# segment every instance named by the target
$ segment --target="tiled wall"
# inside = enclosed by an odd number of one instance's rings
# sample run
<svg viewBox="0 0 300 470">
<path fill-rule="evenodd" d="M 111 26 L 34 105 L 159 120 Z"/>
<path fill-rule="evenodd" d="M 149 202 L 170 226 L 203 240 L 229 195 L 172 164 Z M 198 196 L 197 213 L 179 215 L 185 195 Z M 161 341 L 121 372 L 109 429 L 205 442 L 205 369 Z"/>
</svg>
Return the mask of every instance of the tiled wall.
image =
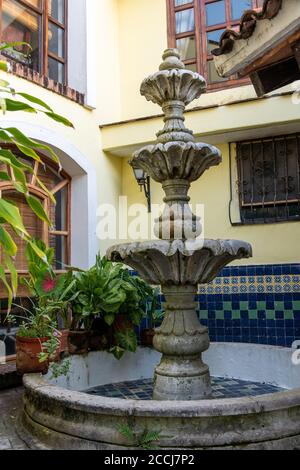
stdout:
<svg viewBox="0 0 300 470">
<path fill-rule="evenodd" d="M 208 326 L 212 341 L 245 342 L 283 346 L 290 347 L 295 340 L 300 339 L 300 265 L 277 265 L 242 267 L 225 268 L 219 277 L 210 285 L 200 287 L 199 297 L 200 317 L 203 324 Z"/>
<path fill-rule="evenodd" d="M 300 340 L 300 263 L 290 265 L 277 265 L 237 267 L 229 267 L 224 269 L 219 277 L 212 283 L 206 286 L 199 286 L 199 311 L 202 324 L 208 326 L 211 340 L 225 342 L 240 342 L 266 344 L 290 347 L 295 340 Z"/>
</svg>

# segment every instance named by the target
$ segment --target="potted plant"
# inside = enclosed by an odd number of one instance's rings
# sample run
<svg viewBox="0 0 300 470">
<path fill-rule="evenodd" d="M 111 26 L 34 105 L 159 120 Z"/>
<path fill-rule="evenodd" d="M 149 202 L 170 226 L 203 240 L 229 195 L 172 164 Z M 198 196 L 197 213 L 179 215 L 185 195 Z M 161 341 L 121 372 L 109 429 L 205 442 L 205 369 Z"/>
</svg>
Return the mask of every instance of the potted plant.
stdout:
<svg viewBox="0 0 300 470">
<path fill-rule="evenodd" d="M 74 295 L 77 291 L 77 297 L 72 301 L 73 323 L 69 338 L 69 347 L 71 352 L 79 354 L 91 350 L 104 349 L 114 354 L 116 358 L 120 359 L 125 351 L 136 351 L 137 345 L 137 338 L 136 329 L 140 324 L 144 314 L 147 301 L 153 294 L 153 289 L 138 277 L 133 277 L 128 270 L 122 264 L 109 262 L 106 258 L 98 256 L 94 267 L 88 271 L 80 273 L 76 276 L 77 281 L 74 287 Z"/>
<path fill-rule="evenodd" d="M 102 325 L 100 336 L 107 338 L 109 335 L 109 327 L 113 324 L 114 316 L 118 311 L 125 298 L 125 293 L 120 288 L 120 279 L 118 279 L 121 266 L 115 265 L 104 258 L 97 256 L 95 265 L 89 270 L 85 272 L 80 272 L 75 276 L 76 282 L 73 287 L 72 316 L 71 330 L 69 336 L 69 352 L 72 354 L 82 354 L 87 353 L 90 349 L 90 341 L 95 335 L 99 337 L 99 330 L 95 332 L 93 329 L 95 322 Z"/>
<path fill-rule="evenodd" d="M 71 325 L 71 319 L 70 304 L 76 295 L 76 293 L 72 292 L 75 281 L 72 271 L 57 275 L 53 270 L 51 266 L 53 262 L 54 254 L 54 250 L 48 247 L 41 241 L 36 241 L 36 245 L 45 253 L 45 262 L 38 257 L 33 249 L 29 245 L 26 250 L 26 256 L 28 263 L 28 278 L 23 278 L 22 282 L 28 287 L 29 293 L 33 296 L 35 305 L 37 305 L 40 311 L 47 311 L 53 321 L 55 321 L 60 332 L 59 338 L 60 344 L 58 351 L 58 360 L 61 354 L 68 352 L 68 341 L 69 329 Z"/>
<path fill-rule="evenodd" d="M 26 317 L 19 317 L 8 315 L 8 322 L 15 323 L 17 319 L 22 319 L 16 338 L 16 366 L 18 374 L 22 375 L 28 373 L 41 373 L 45 374 L 48 372 L 50 361 L 55 359 L 60 343 L 60 332 L 58 331 L 56 322 L 52 319 L 49 311 L 33 306 L 33 312 L 23 308 L 26 313 Z"/>
</svg>

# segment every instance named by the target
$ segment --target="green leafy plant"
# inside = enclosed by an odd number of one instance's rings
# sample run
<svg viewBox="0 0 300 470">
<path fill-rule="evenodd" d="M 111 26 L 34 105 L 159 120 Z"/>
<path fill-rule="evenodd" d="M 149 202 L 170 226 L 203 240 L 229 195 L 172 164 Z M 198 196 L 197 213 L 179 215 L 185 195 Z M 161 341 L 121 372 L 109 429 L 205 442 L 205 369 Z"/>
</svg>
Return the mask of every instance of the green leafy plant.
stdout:
<svg viewBox="0 0 300 470">
<path fill-rule="evenodd" d="M 146 429 L 141 433 L 137 434 L 130 425 L 126 424 L 127 425 L 121 425 L 118 429 L 119 433 L 127 440 L 130 446 L 136 447 L 140 448 L 144 450 L 148 450 L 155 449 L 154 443 L 159 441 L 161 432 L 157 431 L 150 431 Z"/>
<path fill-rule="evenodd" d="M 153 289 L 138 277 L 133 277 L 128 270 L 122 264 L 109 262 L 106 258 L 99 257 L 98 255 L 95 266 L 86 272 L 79 273 L 76 278 L 77 281 L 74 287 L 74 295 L 77 294 L 76 298 L 72 301 L 73 321 L 71 329 L 76 330 L 84 329 L 90 331 L 92 328 L 95 318 L 101 318 L 107 327 L 106 331 L 111 343 L 109 350 L 118 360 L 122 357 L 125 351 L 135 352 L 137 348 L 137 337 L 135 331 L 135 327 L 139 326 L 144 315 L 148 298 L 153 296 Z"/>
<path fill-rule="evenodd" d="M 57 362 L 52 363 L 49 369 L 49 372 L 51 372 L 50 380 L 55 380 L 59 378 L 61 376 L 68 376 L 69 373 L 71 368 L 71 361 L 68 359 L 66 359 L 59 363 L 55 363 Z"/>
<path fill-rule="evenodd" d="M 64 329 L 69 329 L 71 325 L 70 305 L 77 297 L 78 293 L 73 291 L 76 281 L 73 275 L 73 270 L 57 275 L 52 268 L 52 264 L 54 256 L 54 250 L 51 248 L 47 248 L 44 242 L 37 240 L 36 245 L 44 252 L 47 259 L 47 263 L 43 262 L 29 244 L 26 249 L 26 256 L 28 263 L 28 277 L 22 278 L 22 283 L 26 285 L 35 302 L 39 309 L 43 309 L 55 320 L 61 319 Z"/>
<path fill-rule="evenodd" d="M 29 138 L 17 128 L 0 126 L 0 165 L 5 165 L 6 170 L 0 170 L 0 182 L 9 183 L 18 193 L 22 194 L 32 211 L 43 221 L 51 225 L 48 217 L 40 201 L 30 193 L 27 183 L 25 172 L 34 174 L 38 185 L 45 191 L 51 200 L 55 203 L 53 195 L 49 192 L 32 167 L 22 162 L 8 145 L 13 145 L 25 156 L 42 164 L 38 151 L 45 152 L 60 166 L 59 159 L 55 152 L 48 146 Z M 3 254 L 3 265 L 0 265 L 0 279 L 7 290 L 9 309 L 12 303 L 12 299 L 16 296 L 18 285 L 18 276 L 14 261 L 17 251 L 17 246 L 11 234 L 13 233 L 24 240 L 44 263 L 48 263 L 44 253 L 32 239 L 24 225 L 19 210 L 15 204 L 1 194 L 0 199 L 0 247 Z M 73 127 L 72 123 L 67 119 L 55 113 L 51 107 L 43 101 L 32 95 L 14 90 L 6 80 L 0 79 L 0 108 L 3 113 L 21 111 L 33 114 L 43 113 L 53 120 L 69 127 Z M 9 43 L 0 46 L 0 53 L 10 49 L 25 43 Z M 7 72 L 9 67 L 5 60 L 0 60 L 0 70 Z M 7 271 L 11 276 L 8 282 Z"/>
<path fill-rule="evenodd" d="M 41 343 L 41 352 L 38 357 L 40 363 L 46 362 L 54 359 L 60 344 L 60 338 L 61 334 L 58 330 L 56 321 L 52 319 L 48 309 L 48 312 L 35 306 L 33 311 L 27 309 L 23 307 L 22 308 L 27 317 L 23 317 L 15 315 L 9 315 L 7 320 L 11 323 L 16 323 L 18 319 L 22 321 L 18 331 L 18 336 L 22 338 L 32 338 L 39 339 Z"/>
</svg>

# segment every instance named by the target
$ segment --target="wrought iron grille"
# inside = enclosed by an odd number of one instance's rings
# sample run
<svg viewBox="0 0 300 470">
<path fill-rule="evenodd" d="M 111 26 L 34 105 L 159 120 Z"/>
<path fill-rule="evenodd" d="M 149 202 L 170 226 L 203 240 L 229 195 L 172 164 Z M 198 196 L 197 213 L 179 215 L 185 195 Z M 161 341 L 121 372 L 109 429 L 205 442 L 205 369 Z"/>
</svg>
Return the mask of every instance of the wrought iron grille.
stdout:
<svg viewBox="0 0 300 470">
<path fill-rule="evenodd" d="M 300 134 L 269 138 L 237 143 L 238 187 L 242 222 L 246 224 L 270 223 L 294 220 L 300 220 Z"/>
</svg>

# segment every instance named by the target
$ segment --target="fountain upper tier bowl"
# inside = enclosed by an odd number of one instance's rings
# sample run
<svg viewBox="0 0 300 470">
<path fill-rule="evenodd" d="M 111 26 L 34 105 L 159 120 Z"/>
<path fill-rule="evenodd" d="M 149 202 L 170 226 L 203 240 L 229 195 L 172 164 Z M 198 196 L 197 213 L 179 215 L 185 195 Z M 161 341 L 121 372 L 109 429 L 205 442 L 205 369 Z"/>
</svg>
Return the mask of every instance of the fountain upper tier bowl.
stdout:
<svg viewBox="0 0 300 470">
<path fill-rule="evenodd" d="M 110 248 L 107 254 L 108 258 L 116 262 L 123 262 L 139 272 L 139 274 L 145 281 L 155 285 L 194 285 L 211 282 L 227 264 L 237 259 L 248 258 L 252 256 L 252 250 L 251 245 L 243 241 L 231 240 L 221 240 L 198 239 L 189 241 L 177 240 L 170 241 L 166 240 L 159 240 L 116 245 Z"/>
</svg>

